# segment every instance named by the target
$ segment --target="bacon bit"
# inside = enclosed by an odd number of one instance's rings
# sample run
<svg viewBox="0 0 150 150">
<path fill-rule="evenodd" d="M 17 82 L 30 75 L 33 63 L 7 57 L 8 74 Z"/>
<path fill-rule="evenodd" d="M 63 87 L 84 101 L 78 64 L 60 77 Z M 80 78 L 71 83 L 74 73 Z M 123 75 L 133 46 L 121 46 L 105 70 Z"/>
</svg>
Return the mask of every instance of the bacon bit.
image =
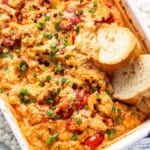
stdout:
<svg viewBox="0 0 150 150">
<path fill-rule="evenodd" d="M 42 16 L 42 14 L 39 14 L 35 17 L 34 22 L 37 23 L 38 21 Z"/>
<path fill-rule="evenodd" d="M 76 35 L 73 31 L 72 36 L 72 44 L 74 44 L 75 43 Z"/>
<path fill-rule="evenodd" d="M 42 6 L 46 3 L 50 4 L 50 0 L 39 0 L 40 5 L 42 5 Z"/>
<path fill-rule="evenodd" d="M 88 148 L 89 146 L 91 150 L 95 150 L 103 141 L 104 139 L 104 135 L 102 133 L 98 133 L 100 134 L 97 134 L 88 138 L 85 140 L 84 145 L 88 146 Z"/>
<path fill-rule="evenodd" d="M 80 16 L 75 15 L 75 9 L 73 8 L 68 7 L 66 10 L 67 11 L 64 11 L 61 23 L 59 25 L 60 29 L 67 31 L 71 30 L 76 25 L 81 21 Z"/>
<path fill-rule="evenodd" d="M 9 27 L 9 23 L 7 22 L 5 23 L 4 24 L 4 28 L 8 28 Z"/>
<path fill-rule="evenodd" d="M 28 15 L 26 13 L 23 17 L 25 20 L 28 19 Z"/>
<path fill-rule="evenodd" d="M 110 24 L 114 22 L 114 18 L 112 14 L 110 14 L 110 17 L 106 19 L 103 18 L 101 21 L 94 21 L 94 25 L 96 26 L 100 26 L 103 22 L 104 23 Z"/>
<path fill-rule="evenodd" d="M 8 4 L 8 0 L 2 0 L 2 4 Z"/>
<path fill-rule="evenodd" d="M 55 18 L 59 15 L 56 13 L 54 13 L 53 16 Z"/>
<path fill-rule="evenodd" d="M 4 52 L 3 51 L 2 47 L 0 47 L 0 53 Z"/>
<path fill-rule="evenodd" d="M 58 108 L 57 112 L 55 113 L 58 115 L 63 119 L 67 119 L 70 118 L 73 113 L 73 109 L 71 105 L 70 104 L 67 104 L 63 105 L 59 107 Z"/>
<path fill-rule="evenodd" d="M 77 119 L 73 118 L 75 119 L 70 119 L 66 124 L 66 129 L 73 132 L 78 133 L 82 132 L 81 131 L 79 128 L 79 125 L 76 123 Z"/>
<path fill-rule="evenodd" d="M 1 43 L 5 46 L 8 47 L 12 47 L 15 43 L 15 41 L 13 39 L 9 38 L 4 38 L 3 42 Z"/>
<path fill-rule="evenodd" d="M 82 94 L 77 90 L 76 92 L 75 105 L 77 109 L 83 109 L 88 103 L 89 94 L 88 93 L 84 93 Z"/>
<path fill-rule="evenodd" d="M 17 18 L 20 14 L 20 10 L 16 10 L 15 15 Z"/>
<path fill-rule="evenodd" d="M 106 5 L 107 5 L 108 8 L 112 8 L 114 4 L 113 3 L 112 1 L 108 1 Z"/>
</svg>

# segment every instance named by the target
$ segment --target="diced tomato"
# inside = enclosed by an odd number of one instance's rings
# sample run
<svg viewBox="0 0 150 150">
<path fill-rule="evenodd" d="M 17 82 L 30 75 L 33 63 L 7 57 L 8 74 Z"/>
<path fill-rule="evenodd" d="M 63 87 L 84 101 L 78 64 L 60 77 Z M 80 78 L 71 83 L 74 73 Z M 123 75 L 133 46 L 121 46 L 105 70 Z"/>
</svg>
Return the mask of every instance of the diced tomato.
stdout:
<svg viewBox="0 0 150 150">
<path fill-rule="evenodd" d="M 73 113 L 73 109 L 71 105 L 67 104 L 65 105 L 64 105 L 58 108 L 58 111 L 56 112 L 58 116 L 59 115 L 62 119 L 66 119 L 70 118 Z"/>
<path fill-rule="evenodd" d="M 8 4 L 8 0 L 2 0 L 3 5 L 4 4 Z"/>
<path fill-rule="evenodd" d="M 104 18 L 100 21 L 96 20 L 94 23 L 95 26 L 99 26 L 103 23 L 105 23 L 110 24 L 114 22 L 114 17 L 111 13 L 109 17 L 110 18 L 104 19 Z"/>
<path fill-rule="evenodd" d="M 69 7 L 64 11 L 63 15 L 62 20 L 59 25 L 60 29 L 67 31 L 68 31 L 74 28 L 75 24 L 76 25 L 81 21 L 80 16 L 75 15 L 75 8 L 71 8 Z"/>
<path fill-rule="evenodd" d="M 83 143 L 87 146 L 90 147 L 91 150 L 95 150 L 103 141 L 104 139 L 104 135 L 100 133 L 98 134 L 97 134 L 86 139 L 87 140 Z"/>
<path fill-rule="evenodd" d="M 89 94 L 87 93 L 80 93 L 77 89 L 76 94 L 75 101 L 75 105 L 77 109 L 83 109 L 85 106 L 86 104 L 87 106 L 88 102 Z"/>
<path fill-rule="evenodd" d="M 74 32 L 72 34 L 72 44 L 76 43 L 75 42 L 75 40 L 76 36 Z"/>
<path fill-rule="evenodd" d="M 13 39 L 9 38 L 4 38 L 3 42 L 2 42 L 4 46 L 8 47 L 12 47 L 15 43 L 15 41 Z"/>
<path fill-rule="evenodd" d="M 112 1 L 108 1 L 106 5 L 107 5 L 108 8 L 112 8 L 114 4 L 113 3 Z"/>
</svg>

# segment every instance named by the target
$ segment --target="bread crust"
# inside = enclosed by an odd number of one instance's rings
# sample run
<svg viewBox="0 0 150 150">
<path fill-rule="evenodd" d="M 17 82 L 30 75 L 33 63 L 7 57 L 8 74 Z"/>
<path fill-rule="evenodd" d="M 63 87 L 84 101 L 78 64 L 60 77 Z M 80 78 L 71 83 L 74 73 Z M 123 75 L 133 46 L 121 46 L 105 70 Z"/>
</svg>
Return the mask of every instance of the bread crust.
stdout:
<svg viewBox="0 0 150 150">
<path fill-rule="evenodd" d="M 129 40 L 130 38 L 128 45 L 124 51 L 124 56 L 119 56 L 118 59 L 113 58 L 113 56 L 112 55 L 112 60 L 108 62 L 107 59 L 105 60 L 103 55 L 102 52 L 102 51 L 106 51 L 102 49 L 99 52 L 99 56 L 98 61 L 100 64 L 100 66 L 106 70 L 111 71 L 117 70 L 122 68 L 123 67 L 124 67 L 130 63 L 132 63 L 140 54 L 142 52 L 139 42 L 135 36 L 128 28 L 115 26 L 110 25 L 108 26 L 108 25 L 103 28 L 99 30 L 102 30 L 99 32 L 110 32 L 107 34 L 112 34 L 110 33 L 114 31 L 112 30 L 117 30 L 117 32 L 121 32 L 120 31 L 124 33 L 124 31 L 126 35 L 124 36 L 128 35 Z M 120 50 L 119 48 L 120 52 L 122 50 L 125 48 L 122 49 L 121 44 L 120 45 Z M 103 47 L 103 43 L 101 41 L 100 44 L 101 42 L 101 47 Z M 119 43 L 119 39 L 115 39 L 118 40 Z M 103 59 L 103 60 L 101 59 L 102 57 Z M 101 40 L 100 38 L 99 41 Z M 111 46 L 113 46 L 112 44 Z M 108 39 L 109 41 L 109 38 Z M 115 42 L 114 43 L 115 45 Z M 105 48 L 105 45 L 104 46 Z M 109 51 L 108 52 L 109 54 Z"/>
<path fill-rule="evenodd" d="M 150 70 L 149 66 L 150 62 L 150 55 L 148 54 L 143 54 L 145 55 L 140 55 L 138 59 L 130 65 L 125 68 L 120 69 L 119 71 L 115 71 L 114 73 L 114 77 L 112 83 L 114 90 L 114 94 L 113 96 L 120 101 L 130 104 L 138 104 L 144 97 L 149 98 L 150 96 L 150 78 L 149 80 Z M 134 89 L 131 93 L 130 91 L 130 87 Z M 127 83 L 127 86 L 123 85 Z M 121 89 L 119 88 L 122 87 Z M 143 74 L 143 78 L 142 76 Z M 122 92 L 123 90 L 123 94 Z M 140 72 L 142 73 L 139 73 Z M 135 82 L 132 82 L 133 81 Z"/>
</svg>

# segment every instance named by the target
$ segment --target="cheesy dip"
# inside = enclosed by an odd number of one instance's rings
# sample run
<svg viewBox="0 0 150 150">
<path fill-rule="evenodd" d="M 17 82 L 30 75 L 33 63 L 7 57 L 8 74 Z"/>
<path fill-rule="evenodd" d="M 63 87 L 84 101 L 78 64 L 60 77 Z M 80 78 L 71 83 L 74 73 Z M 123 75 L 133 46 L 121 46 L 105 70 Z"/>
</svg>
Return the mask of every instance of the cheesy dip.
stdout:
<svg viewBox="0 0 150 150">
<path fill-rule="evenodd" d="M 94 63 L 91 57 L 96 57 L 100 49 L 100 46 L 97 40 L 97 30 L 105 25 L 112 25 L 124 26 L 122 18 L 117 8 L 112 0 L 1 0 L 0 7 L 0 92 L 1 96 L 9 106 L 15 117 L 22 132 L 30 146 L 30 150 L 95 150 L 102 149 L 111 143 L 111 141 L 142 123 L 147 117 L 150 111 L 148 102 L 144 99 L 141 105 L 131 106 L 122 103 L 113 98 L 113 89 L 111 85 L 111 81 L 112 77 L 111 73 L 105 71 Z"/>
</svg>

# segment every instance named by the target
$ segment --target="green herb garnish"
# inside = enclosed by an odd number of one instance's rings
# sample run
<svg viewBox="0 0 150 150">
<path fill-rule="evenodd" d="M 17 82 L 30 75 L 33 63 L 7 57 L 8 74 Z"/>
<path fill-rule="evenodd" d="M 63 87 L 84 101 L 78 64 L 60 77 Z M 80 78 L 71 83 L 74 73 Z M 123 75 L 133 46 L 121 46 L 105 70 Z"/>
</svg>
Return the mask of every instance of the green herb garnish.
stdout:
<svg viewBox="0 0 150 150">
<path fill-rule="evenodd" d="M 46 16 L 44 17 L 45 21 L 49 21 L 50 20 L 50 16 Z"/>
<path fill-rule="evenodd" d="M 78 137 L 78 133 L 77 135 L 76 133 L 72 135 L 71 139 L 72 141 L 76 141 Z"/>
<path fill-rule="evenodd" d="M 68 46 L 68 42 L 67 39 L 63 39 L 62 42 L 64 48 L 66 48 Z"/>
<path fill-rule="evenodd" d="M 13 55 L 5 52 L 1 52 L 3 53 L 0 53 L 0 58 L 9 58 L 7 57 L 13 58 Z"/>
<path fill-rule="evenodd" d="M 22 88 L 19 93 L 19 96 L 24 97 L 25 96 L 29 96 L 30 94 L 30 93 L 27 89 L 23 88 Z"/>
<path fill-rule="evenodd" d="M 0 89 L 0 93 L 2 93 L 6 90 L 5 89 L 1 87 Z"/>
<path fill-rule="evenodd" d="M 49 75 L 46 76 L 46 81 L 50 81 L 51 80 L 51 76 Z"/>
<path fill-rule="evenodd" d="M 116 107 L 114 106 L 112 106 L 112 112 L 115 113 L 116 111 Z"/>
<path fill-rule="evenodd" d="M 37 25 L 38 29 L 42 30 L 45 26 L 45 22 L 39 22 Z"/>
<path fill-rule="evenodd" d="M 52 39 L 54 37 L 50 34 L 45 32 L 44 31 L 43 36 L 49 39 Z"/>
<path fill-rule="evenodd" d="M 78 124 L 81 124 L 82 122 L 82 118 L 81 120 L 80 118 L 76 120 L 77 125 Z"/>
<path fill-rule="evenodd" d="M 39 84 L 37 84 L 41 87 L 44 87 L 45 85 L 45 83 L 43 82 L 39 82 Z"/>
<path fill-rule="evenodd" d="M 51 145 L 58 137 L 58 133 L 53 134 L 51 137 L 50 137 L 46 143 L 46 145 L 47 147 Z"/>
</svg>

